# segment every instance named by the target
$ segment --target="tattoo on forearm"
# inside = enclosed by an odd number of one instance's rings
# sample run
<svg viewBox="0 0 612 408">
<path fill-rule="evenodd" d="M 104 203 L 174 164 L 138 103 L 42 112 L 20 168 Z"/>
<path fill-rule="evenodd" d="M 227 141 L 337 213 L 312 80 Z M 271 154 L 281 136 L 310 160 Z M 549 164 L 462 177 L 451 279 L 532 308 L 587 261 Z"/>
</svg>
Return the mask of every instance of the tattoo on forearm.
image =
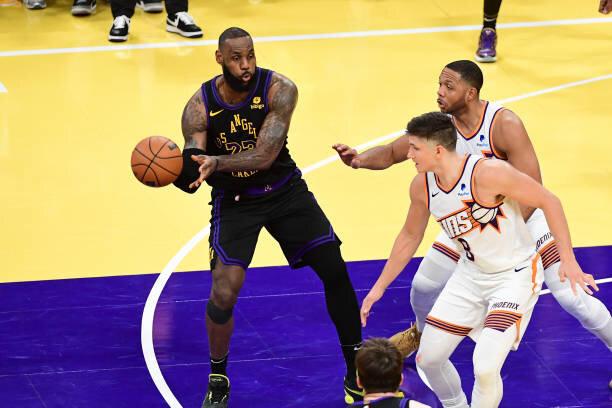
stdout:
<svg viewBox="0 0 612 408">
<path fill-rule="evenodd" d="M 202 98 L 201 92 L 199 90 L 188 102 L 185 107 L 182 116 L 181 123 L 182 131 L 185 141 L 185 148 L 195 148 L 193 147 L 204 148 L 201 145 L 202 139 L 201 134 L 206 132 L 207 123 L 206 110 Z"/>
<path fill-rule="evenodd" d="M 219 162 L 218 171 L 256 170 L 264 168 L 275 160 L 284 145 L 293 112 L 297 102 L 298 94 L 296 86 L 289 79 L 275 75 L 271 79 L 270 89 L 269 112 L 259 132 L 256 149 L 241 152 L 233 155 L 221 156 Z"/>
</svg>

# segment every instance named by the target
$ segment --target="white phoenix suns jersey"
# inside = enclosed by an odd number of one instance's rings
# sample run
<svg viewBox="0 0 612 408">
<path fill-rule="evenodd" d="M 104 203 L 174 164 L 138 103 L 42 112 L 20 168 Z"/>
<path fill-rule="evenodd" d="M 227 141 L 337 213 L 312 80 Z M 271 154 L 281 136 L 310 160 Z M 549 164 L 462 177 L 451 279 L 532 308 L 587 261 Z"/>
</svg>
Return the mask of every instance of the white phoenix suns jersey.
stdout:
<svg viewBox="0 0 612 408">
<path fill-rule="evenodd" d="M 473 264 L 484 273 L 494 273 L 509 269 L 523 262 L 533 255 L 535 250 L 531 236 L 523 219 L 517 202 L 507 198 L 493 206 L 486 206 L 477 200 L 473 188 L 473 173 L 479 162 L 487 160 L 477 155 L 466 155 L 462 167 L 462 171 L 456 183 L 448 190 L 444 190 L 433 172 L 426 173 L 426 191 L 428 199 L 428 208 L 449 238 L 454 241 L 461 253 L 461 257 L 466 261 Z"/>
<path fill-rule="evenodd" d="M 471 134 L 463 134 L 457 128 L 457 140 L 456 151 L 461 154 L 472 154 L 487 157 L 494 157 L 500 159 L 506 159 L 500 153 L 495 151 L 491 131 L 494 122 L 504 108 L 500 105 L 488 102 L 486 102 L 484 111 L 477 130 Z M 454 123 L 455 119 L 451 117 Z"/>
</svg>

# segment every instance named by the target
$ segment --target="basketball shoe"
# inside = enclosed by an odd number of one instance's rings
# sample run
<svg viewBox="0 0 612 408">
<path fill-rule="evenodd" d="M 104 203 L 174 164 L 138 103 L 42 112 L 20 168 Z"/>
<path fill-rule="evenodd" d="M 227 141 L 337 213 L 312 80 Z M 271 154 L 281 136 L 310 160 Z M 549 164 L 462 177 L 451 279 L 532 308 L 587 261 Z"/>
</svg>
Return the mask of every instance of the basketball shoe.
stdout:
<svg viewBox="0 0 612 408">
<path fill-rule="evenodd" d="M 476 61 L 481 62 L 496 62 L 496 49 L 497 37 L 496 30 L 488 27 L 482 29 L 479 39 L 479 43 L 477 51 L 475 57 Z"/>
<path fill-rule="evenodd" d="M 108 39 L 112 42 L 122 42 L 127 40 L 129 32 L 130 18 L 124 15 L 120 15 L 114 19 L 109 35 Z"/>
<path fill-rule="evenodd" d="M 93 14 L 96 9 L 96 0 L 74 0 L 73 5 L 71 11 L 72 15 L 77 16 L 84 16 Z"/>
<path fill-rule="evenodd" d="M 353 404 L 359 401 L 363 401 L 364 393 L 363 389 L 358 386 L 355 379 L 348 380 L 350 379 L 344 378 L 344 391 L 345 395 L 344 399 L 346 404 Z"/>
<path fill-rule="evenodd" d="M 198 38 L 203 36 L 203 33 L 200 27 L 198 27 L 193 19 L 188 13 L 183 11 L 172 15 L 168 15 L 167 20 L 167 24 L 166 28 L 168 32 L 176 33 L 182 36 L 190 38 Z"/>
<path fill-rule="evenodd" d="M 23 2 L 26 8 L 34 10 L 39 9 L 43 9 L 47 7 L 46 1 L 42 0 L 24 0 Z"/>
<path fill-rule="evenodd" d="M 227 408 L 228 404 L 230 387 L 229 379 L 227 376 L 219 374 L 209 374 L 209 380 L 208 387 L 205 398 L 202 405 L 202 408 Z"/>
<path fill-rule="evenodd" d="M 415 323 L 413 323 L 410 328 L 407 329 L 392 336 L 389 340 L 392 343 L 397 347 L 401 354 L 403 358 L 406 358 L 413 354 L 416 350 L 417 352 L 420 342 L 421 334 L 418 330 Z"/>
</svg>

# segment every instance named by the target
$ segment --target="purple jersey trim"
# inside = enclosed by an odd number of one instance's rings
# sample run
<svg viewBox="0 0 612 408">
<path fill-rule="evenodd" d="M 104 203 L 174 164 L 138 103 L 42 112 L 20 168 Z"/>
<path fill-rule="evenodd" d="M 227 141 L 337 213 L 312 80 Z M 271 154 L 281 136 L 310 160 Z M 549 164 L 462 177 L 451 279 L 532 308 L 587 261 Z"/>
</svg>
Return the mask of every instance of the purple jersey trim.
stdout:
<svg viewBox="0 0 612 408">
<path fill-rule="evenodd" d="M 273 71 L 269 70 L 266 78 L 264 87 L 263 92 L 265 111 L 266 115 L 269 111 L 268 100 L 268 90 L 270 81 L 273 74 Z"/>
<path fill-rule="evenodd" d="M 428 173 L 425 173 L 425 182 L 426 200 L 426 204 L 428 209 L 430 210 L 430 190 L 429 186 Z"/>
<path fill-rule="evenodd" d="M 260 78 L 261 70 L 260 68 L 256 68 L 255 79 L 255 85 L 247 98 L 241 103 L 237 105 L 230 105 L 224 102 L 218 93 L 215 83 L 221 75 L 214 78 L 211 82 L 211 86 L 212 92 L 216 102 L 225 109 L 232 110 L 236 110 L 240 109 L 249 104 L 257 91 Z"/>
<path fill-rule="evenodd" d="M 492 126 L 494 122 L 495 118 L 503 109 L 505 108 L 501 107 L 493 114 L 492 120 L 491 118 L 491 123 L 488 130 L 488 138 L 489 144 L 491 151 L 492 156 L 498 159 L 502 160 L 507 161 L 507 158 L 503 158 L 498 156 L 495 152 L 495 149 L 493 145 L 491 137 L 492 133 Z"/>
<path fill-rule="evenodd" d="M 482 120 L 477 130 L 473 133 L 471 137 L 466 136 L 458 129 L 456 125 L 455 126 L 456 129 L 459 134 L 466 140 L 470 140 L 470 139 L 478 134 L 482 128 L 484 124 L 488 109 L 490 105 L 488 101 L 485 101 L 486 105 L 483 113 Z"/>
<path fill-rule="evenodd" d="M 304 254 L 313 249 L 325 243 L 332 242 L 336 240 L 335 234 L 331 225 L 330 225 L 328 234 L 310 241 L 299 250 L 296 253 L 291 259 L 289 263 L 293 266 L 298 263 Z"/>
<path fill-rule="evenodd" d="M 205 108 L 206 114 L 206 119 L 207 119 L 206 124 L 206 128 L 208 131 L 208 126 L 210 122 L 210 119 L 208 106 L 208 102 L 205 86 L 206 88 L 206 83 L 203 83 L 201 87 L 201 91 Z"/>
<path fill-rule="evenodd" d="M 293 178 L 294 175 L 298 175 L 301 176 L 301 172 L 297 167 L 287 175 L 281 179 L 271 184 L 263 186 L 256 186 L 248 187 L 244 190 L 241 193 L 247 196 L 254 197 L 265 195 L 273 192 L 278 190 L 282 187 Z"/>
</svg>

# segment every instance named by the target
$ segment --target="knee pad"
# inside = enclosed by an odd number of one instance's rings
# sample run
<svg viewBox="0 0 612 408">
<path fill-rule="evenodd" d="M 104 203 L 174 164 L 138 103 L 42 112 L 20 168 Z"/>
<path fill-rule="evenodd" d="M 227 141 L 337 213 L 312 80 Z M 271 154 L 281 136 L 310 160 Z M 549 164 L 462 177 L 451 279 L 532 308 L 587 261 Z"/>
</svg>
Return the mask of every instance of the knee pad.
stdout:
<svg viewBox="0 0 612 408">
<path fill-rule="evenodd" d="M 232 318 L 233 312 L 233 307 L 227 310 L 223 310 L 218 307 L 209 299 L 207 305 L 207 314 L 212 321 L 217 324 L 221 325 L 225 324 Z"/>
</svg>

